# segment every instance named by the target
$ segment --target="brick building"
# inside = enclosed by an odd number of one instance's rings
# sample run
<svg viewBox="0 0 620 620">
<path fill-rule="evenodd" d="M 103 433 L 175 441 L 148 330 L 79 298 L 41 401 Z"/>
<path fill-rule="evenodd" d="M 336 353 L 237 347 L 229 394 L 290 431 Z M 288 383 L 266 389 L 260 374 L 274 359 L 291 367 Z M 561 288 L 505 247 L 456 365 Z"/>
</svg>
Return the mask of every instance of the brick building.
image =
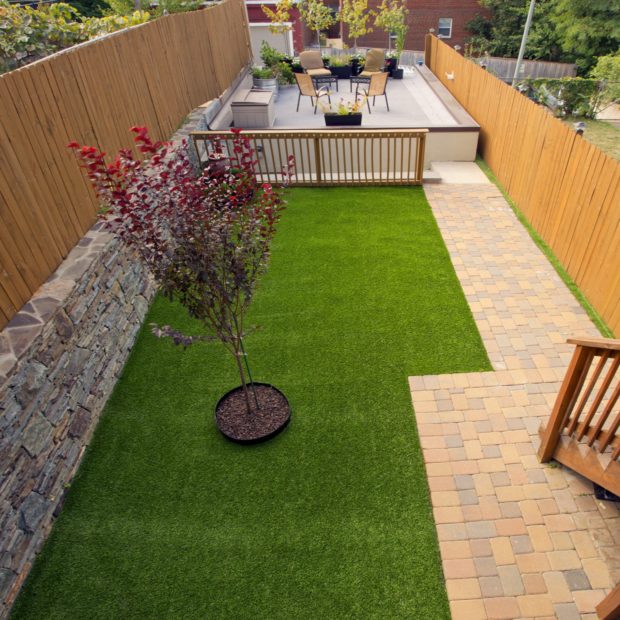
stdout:
<svg viewBox="0 0 620 620">
<path fill-rule="evenodd" d="M 430 29 L 434 29 L 434 33 L 452 46 L 457 45 L 463 47 L 466 40 L 470 35 L 466 29 L 466 24 L 478 14 L 488 15 L 488 11 L 479 5 L 478 0 L 407 0 L 409 30 L 406 37 L 405 49 L 412 50 L 424 50 L 424 38 Z M 376 28 L 372 33 L 358 39 L 358 46 L 387 48 L 387 34 Z M 381 4 L 380 0 L 369 0 L 369 6 L 375 10 Z M 346 44 L 353 45 L 347 38 L 345 34 L 344 39 Z"/>
<path fill-rule="evenodd" d="M 488 14 L 487 10 L 480 6 L 478 0 L 407 0 L 409 29 L 406 37 L 405 50 L 424 50 L 424 36 L 431 30 L 448 44 L 464 46 L 464 42 L 470 36 L 466 29 L 466 24 L 478 14 Z M 295 8 L 291 14 L 293 27 L 292 34 L 292 42 L 296 53 L 315 44 L 316 36 L 299 21 L 299 13 Z M 245 0 L 250 24 L 269 23 L 261 8 L 262 3 L 275 9 L 275 3 L 263 0 Z M 358 46 L 388 48 L 387 34 L 376 28 L 372 33 L 358 39 Z M 343 32 L 339 32 L 341 25 L 337 24 L 326 35 L 331 38 L 342 36 L 345 44 L 352 47 L 353 42 L 347 38 L 346 25 Z M 369 7 L 376 10 L 381 3 L 381 0 L 369 0 Z M 337 0 L 324 0 L 325 4 L 337 10 Z"/>
</svg>

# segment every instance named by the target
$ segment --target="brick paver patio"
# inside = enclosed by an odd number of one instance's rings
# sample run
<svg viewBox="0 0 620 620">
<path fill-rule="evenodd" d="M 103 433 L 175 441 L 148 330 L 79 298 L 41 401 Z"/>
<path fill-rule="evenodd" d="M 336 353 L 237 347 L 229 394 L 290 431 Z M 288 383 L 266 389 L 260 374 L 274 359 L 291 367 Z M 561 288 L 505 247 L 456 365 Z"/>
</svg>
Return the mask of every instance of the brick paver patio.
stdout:
<svg viewBox="0 0 620 620">
<path fill-rule="evenodd" d="M 599 335 L 592 322 L 525 231 L 498 190 L 492 184 L 444 184 L 426 187 L 426 192 L 494 368 L 494 372 L 411 377 L 410 384 L 430 488 L 450 606 L 454 620 L 555 618 L 565 620 L 597 618 L 594 608 L 620 580 L 620 511 L 617 504 L 595 500 L 591 483 L 561 466 L 539 464 L 536 455 L 540 422 L 547 420 L 573 349 L 564 342 L 568 336 Z"/>
</svg>

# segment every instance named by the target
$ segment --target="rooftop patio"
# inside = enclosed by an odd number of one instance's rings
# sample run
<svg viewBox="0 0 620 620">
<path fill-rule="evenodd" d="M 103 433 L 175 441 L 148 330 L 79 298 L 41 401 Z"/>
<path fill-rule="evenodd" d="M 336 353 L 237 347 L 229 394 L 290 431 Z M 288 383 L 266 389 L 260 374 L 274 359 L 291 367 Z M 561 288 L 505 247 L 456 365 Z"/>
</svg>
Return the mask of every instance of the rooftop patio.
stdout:
<svg viewBox="0 0 620 620">
<path fill-rule="evenodd" d="M 418 66 L 406 68 L 403 80 L 389 79 L 386 90 L 390 110 L 386 106 L 384 97 L 378 95 L 375 102 L 369 100 L 371 113 L 364 107 L 361 129 L 403 129 L 424 128 L 430 130 L 426 143 L 425 168 L 429 168 L 432 161 L 475 161 L 480 126 L 476 122 L 427 68 Z M 273 129 L 281 130 L 320 129 L 325 128 L 325 122 L 320 105 L 315 114 L 309 97 L 303 96 L 296 112 L 299 91 L 296 85 L 281 87 L 274 105 L 275 119 Z M 248 75 L 239 84 L 219 113 L 209 124 L 211 129 L 220 130 L 229 128 L 233 124 L 232 104 L 242 91 L 252 88 L 252 78 Z M 352 102 L 355 98 L 355 85 L 351 85 L 348 79 L 340 79 L 337 91 L 331 90 L 332 103 L 342 99 Z M 323 96 L 322 103 L 327 104 L 327 99 Z"/>
</svg>

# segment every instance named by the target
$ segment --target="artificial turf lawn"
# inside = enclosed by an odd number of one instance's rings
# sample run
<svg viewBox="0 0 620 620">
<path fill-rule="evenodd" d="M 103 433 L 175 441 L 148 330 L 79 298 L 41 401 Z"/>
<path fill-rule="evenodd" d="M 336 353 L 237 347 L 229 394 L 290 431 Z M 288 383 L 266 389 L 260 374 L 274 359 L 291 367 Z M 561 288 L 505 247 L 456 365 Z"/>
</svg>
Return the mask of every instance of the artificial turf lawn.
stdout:
<svg viewBox="0 0 620 620">
<path fill-rule="evenodd" d="M 225 441 L 214 428 L 212 413 L 218 397 L 238 383 L 233 361 L 217 342 L 182 350 L 143 331 L 107 408 L 56 526 L 14 609 L 14 618 L 224 618 L 229 619 L 450 618 L 424 470 L 407 383 L 408 375 L 491 369 L 488 360 L 428 204 L 420 188 L 294 189 L 275 240 L 270 268 L 260 284 L 248 320 L 263 327 L 246 340 L 255 380 L 270 381 L 286 393 L 294 411 L 291 424 L 279 437 L 261 446 L 241 447 Z M 196 329 L 182 309 L 159 298 L 145 321 Z"/>
</svg>

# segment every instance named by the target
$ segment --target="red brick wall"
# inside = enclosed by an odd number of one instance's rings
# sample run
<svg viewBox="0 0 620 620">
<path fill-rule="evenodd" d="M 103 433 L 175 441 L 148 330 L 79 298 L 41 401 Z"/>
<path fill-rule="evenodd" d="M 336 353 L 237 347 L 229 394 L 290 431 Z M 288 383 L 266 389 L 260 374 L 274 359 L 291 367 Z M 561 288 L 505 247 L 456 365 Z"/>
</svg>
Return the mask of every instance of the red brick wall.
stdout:
<svg viewBox="0 0 620 620">
<path fill-rule="evenodd" d="M 408 18 L 409 26 L 404 49 L 415 50 L 424 50 L 424 38 L 430 28 L 434 28 L 437 35 L 439 18 L 452 18 L 452 36 L 444 41 L 452 46 L 457 45 L 463 46 L 466 39 L 470 36 L 464 27 L 477 14 L 487 14 L 486 10 L 479 5 L 478 0 L 408 0 L 408 7 L 409 11 Z M 387 47 L 387 34 L 376 28 L 374 32 L 358 39 L 358 45 L 364 47 Z M 380 4 L 380 0 L 369 0 L 369 6 L 375 10 Z M 351 41 L 344 41 L 351 46 Z"/>
</svg>

